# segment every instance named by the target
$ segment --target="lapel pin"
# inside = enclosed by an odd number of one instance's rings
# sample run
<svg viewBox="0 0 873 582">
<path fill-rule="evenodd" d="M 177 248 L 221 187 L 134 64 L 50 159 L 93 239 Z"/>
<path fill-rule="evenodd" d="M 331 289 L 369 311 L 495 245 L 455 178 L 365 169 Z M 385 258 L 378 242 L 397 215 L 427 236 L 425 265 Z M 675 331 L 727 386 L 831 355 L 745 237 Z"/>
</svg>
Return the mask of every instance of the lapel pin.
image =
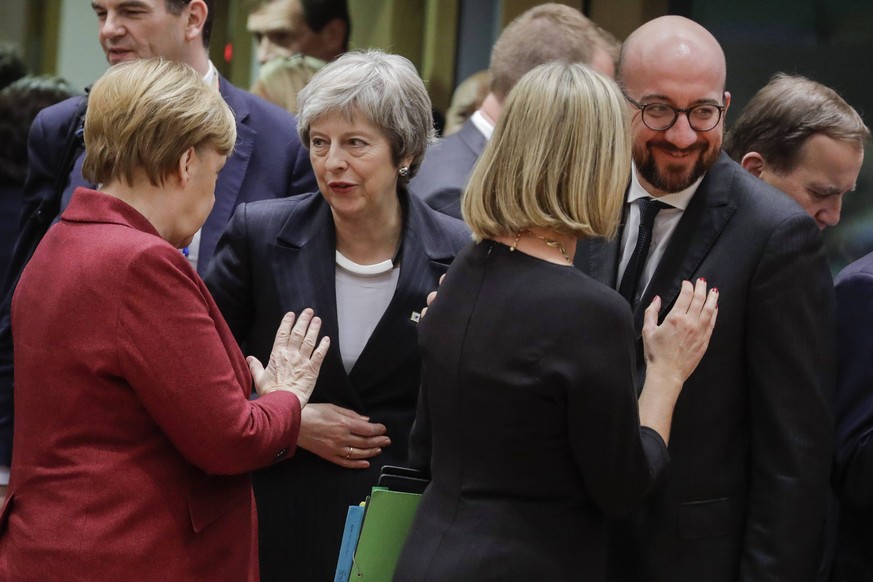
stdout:
<svg viewBox="0 0 873 582">
<path fill-rule="evenodd" d="M 421 316 L 420 312 L 413 311 L 410 317 L 410 320 L 416 323 L 420 321 Z"/>
</svg>

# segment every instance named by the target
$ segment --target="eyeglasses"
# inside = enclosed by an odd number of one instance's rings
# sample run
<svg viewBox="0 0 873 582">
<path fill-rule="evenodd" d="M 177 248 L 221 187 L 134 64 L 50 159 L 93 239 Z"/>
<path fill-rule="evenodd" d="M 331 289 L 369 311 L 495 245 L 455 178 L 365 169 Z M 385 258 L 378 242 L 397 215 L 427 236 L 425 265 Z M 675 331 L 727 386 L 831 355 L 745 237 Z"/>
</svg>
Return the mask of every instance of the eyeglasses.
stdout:
<svg viewBox="0 0 873 582">
<path fill-rule="evenodd" d="M 650 103 L 642 104 L 626 95 L 624 96 L 632 105 L 641 110 L 641 118 L 646 127 L 654 131 L 665 131 L 671 128 L 677 120 L 680 113 L 685 114 L 692 130 L 700 132 L 708 132 L 717 126 L 726 107 L 722 105 L 708 104 L 695 105 L 689 108 L 677 108 L 664 103 Z"/>
</svg>

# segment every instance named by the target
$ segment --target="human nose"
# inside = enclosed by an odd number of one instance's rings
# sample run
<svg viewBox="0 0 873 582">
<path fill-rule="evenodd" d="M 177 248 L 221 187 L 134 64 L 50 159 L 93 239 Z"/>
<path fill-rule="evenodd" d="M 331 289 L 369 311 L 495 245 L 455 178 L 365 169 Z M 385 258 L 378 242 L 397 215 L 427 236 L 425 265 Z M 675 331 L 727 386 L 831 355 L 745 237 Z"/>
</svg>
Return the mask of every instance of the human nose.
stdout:
<svg viewBox="0 0 873 582">
<path fill-rule="evenodd" d="M 842 196 L 831 196 L 824 204 L 818 213 L 817 217 L 820 222 L 824 223 L 828 226 L 835 226 L 839 223 L 841 215 Z"/>
<path fill-rule="evenodd" d="M 691 146 L 697 141 L 698 137 L 697 132 L 691 128 L 687 113 L 679 113 L 676 120 L 672 126 L 665 131 L 665 137 L 667 141 L 678 148 L 683 149 Z"/>
<path fill-rule="evenodd" d="M 273 50 L 272 44 L 265 34 L 264 36 L 259 39 L 257 49 L 257 56 L 258 62 L 262 65 L 271 59 Z"/>
<path fill-rule="evenodd" d="M 326 153 L 325 160 L 325 167 L 332 172 L 345 169 L 347 165 L 346 159 L 343 151 L 336 143 L 332 143 Z"/>
<path fill-rule="evenodd" d="M 125 30 L 122 21 L 110 12 L 104 18 L 100 28 L 100 36 L 104 38 L 115 38 L 123 35 Z"/>
</svg>

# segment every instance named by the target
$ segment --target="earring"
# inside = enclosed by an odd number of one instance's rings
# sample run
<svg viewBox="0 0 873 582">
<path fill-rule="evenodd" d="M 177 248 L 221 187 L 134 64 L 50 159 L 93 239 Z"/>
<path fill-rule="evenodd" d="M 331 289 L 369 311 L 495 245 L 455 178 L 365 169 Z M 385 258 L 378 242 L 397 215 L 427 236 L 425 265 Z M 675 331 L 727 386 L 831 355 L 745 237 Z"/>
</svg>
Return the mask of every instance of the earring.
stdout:
<svg viewBox="0 0 873 582">
<path fill-rule="evenodd" d="M 399 176 L 406 178 L 409 174 L 409 167 L 407 166 L 401 166 L 398 171 Z"/>
</svg>

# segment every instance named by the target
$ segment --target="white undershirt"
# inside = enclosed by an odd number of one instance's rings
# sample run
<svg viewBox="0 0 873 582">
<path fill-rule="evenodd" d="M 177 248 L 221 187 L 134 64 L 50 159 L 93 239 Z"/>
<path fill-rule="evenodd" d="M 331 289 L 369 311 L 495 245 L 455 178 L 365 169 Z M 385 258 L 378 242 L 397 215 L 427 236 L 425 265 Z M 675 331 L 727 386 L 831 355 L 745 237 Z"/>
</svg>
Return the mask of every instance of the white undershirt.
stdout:
<svg viewBox="0 0 873 582">
<path fill-rule="evenodd" d="M 337 250 L 336 255 L 336 301 L 339 332 L 339 346 L 344 367 L 347 373 L 351 371 L 388 306 L 396 290 L 400 269 L 389 260 L 375 265 L 360 265 L 349 260 Z"/>
<path fill-rule="evenodd" d="M 652 235 L 652 241 L 638 287 L 638 292 L 641 297 L 650 281 L 683 214 L 700 184 L 702 177 L 687 188 L 679 192 L 664 195 L 656 199 L 673 207 L 661 210 L 655 218 Z M 632 169 L 632 179 L 626 203 L 630 206 L 627 210 L 627 219 L 622 235 L 622 255 L 616 282 L 616 289 L 618 288 L 637 241 L 640 223 L 640 204 L 637 200 L 653 198 L 646 190 L 640 185 L 635 164 Z"/>
</svg>

